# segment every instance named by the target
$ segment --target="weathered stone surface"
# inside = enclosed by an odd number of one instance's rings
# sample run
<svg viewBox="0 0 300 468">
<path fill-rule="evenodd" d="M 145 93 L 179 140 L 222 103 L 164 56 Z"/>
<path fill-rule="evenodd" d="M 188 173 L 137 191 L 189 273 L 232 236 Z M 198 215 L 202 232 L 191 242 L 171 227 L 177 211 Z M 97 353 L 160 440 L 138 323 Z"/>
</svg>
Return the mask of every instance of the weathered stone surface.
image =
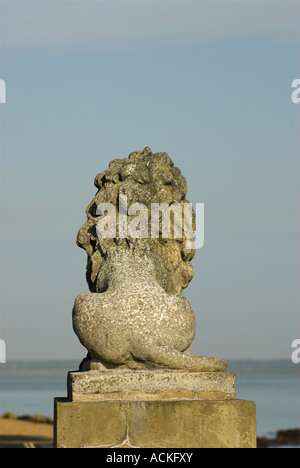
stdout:
<svg viewBox="0 0 300 468">
<path fill-rule="evenodd" d="M 190 263 L 195 253 L 189 240 L 183 231 L 181 238 L 175 238 L 175 218 L 171 221 L 170 238 L 157 237 L 136 238 L 131 234 L 121 237 L 122 223 L 118 215 L 117 220 L 117 230 L 119 234 L 112 238 L 103 238 L 98 235 L 97 227 L 103 220 L 104 212 L 98 216 L 98 207 L 104 203 L 111 203 L 119 215 L 122 210 L 119 198 L 126 197 L 130 206 L 135 203 L 143 203 L 149 212 L 153 203 L 172 205 L 176 203 L 183 208 L 186 203 L 186 182 L 180 171 L 165 152 L 153 154 L 149 148 L 131 154 L 128 158 L 112 161 L 108 170 L 98 175 L 95 180 L 98 192 L 86 210 L 88 219 L 79 232 L 77 241 L 79 246 L 85 249 L 88 255 L 87 278 L 91 293 L 80 294 L 76 299 L 73 311 L 73 327 L 80 341 L 88 350 L 87 357 L 80 370 L 103 369 L 121 366 L 132 369 L 151 369 L 155 368 L 178 369 L 200 372 L 226 372 L 226 363 L 220 359 L 203 357 L 190 355 L 190 349 L 195 333 L 195 319 L 193 311 L 182 291 L 187 286 L 193 275 L 193 269 Z M 151 215 L 144 228 L 150 227 Z M 127 217 L 132 221 L 136 217 L 132 214 Z"/>
<path fill-rule="evenodd" d="M 127 402 L 117 401 L 91 402 L 69 402 L 65 400 L 56 400 L 56 420 L 55 439 L 57 448 L 81 448 L 85 447 L 100 448 L 122 447 L 147 448 L 256 448 L 256 419 L 254 402 L 239 400 L 157 401 L 137 401 Z"/>
<path fill-rule="evenodd" d="M 236 379 L 234 374 L 228 372 L 224 373 L 199 373 L 195 372 L 158 370 L 152 371 L 147 370 L 127 371 L 118 371 L 113 370 L 105 372 L 70 372 L 68 378 L 68 394 L 71 401 L 132 400 L 138 400 L 142 401 L 153 400 L 186 400 L 209 399 L 236 399 Z"/>
<path fill-rule="evenodd" d="M 55 399 L 55 410 L 54 441 L 56 448 L 83 448 L 89 446 L 100 446 L 107 447 L 112 444 L 119 445 L 126 439 L 127 431 L 127 403 L 118 401 L 103 405 L 69 402 L 65 399 Z"/>
</svg>

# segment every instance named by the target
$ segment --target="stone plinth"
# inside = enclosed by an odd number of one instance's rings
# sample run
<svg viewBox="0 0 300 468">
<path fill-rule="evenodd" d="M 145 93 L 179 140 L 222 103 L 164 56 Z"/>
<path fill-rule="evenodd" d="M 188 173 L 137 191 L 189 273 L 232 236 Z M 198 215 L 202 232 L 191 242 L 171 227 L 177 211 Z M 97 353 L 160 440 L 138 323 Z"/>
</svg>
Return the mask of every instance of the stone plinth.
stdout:
<svg viewBox="0 0 300 468">
<path fill-rule="evenodd" d="M 236 379 L 234 374 L 229 372 L 219 373 L 209 373 L 163 370 L 122 371 L 124 372 L 112 370 L 103 372 L 92 371 L 86 372 L 70 372 L 68 378 L 68 396 L 71 401 L 85 401 L 124 400 L 128 401 L 137 400 L 141 401 L 154 400 L 190 400 L 213 399 L 236 399 Z"/>
<path fill-rule="evenodd" d="M 56 399 L 55 404 L 55 444 L 57 448 L 195 448 L 256 448 L 256 429 L 255 406 L 254 402 L 239 400 L 219 400 L 149 401 L 92 401 L 70 402 L 66 399 Z"/>
<path fill-rule="evenodd" d="M 229 372 L 219 373 L 209 373 L 161 370 L 153 371 L 118 371 L 112 370 L 104 372 L 70 372 L 68 378 L 68 399 L 55 399 L 55 447 L 60 448 L 81 448 L 85 447 L 110 448 L 126 447 L 139 448 L 256 448 L 256 412 L 254 402 L 236 399 L 235 375 Z"/>
</svg>

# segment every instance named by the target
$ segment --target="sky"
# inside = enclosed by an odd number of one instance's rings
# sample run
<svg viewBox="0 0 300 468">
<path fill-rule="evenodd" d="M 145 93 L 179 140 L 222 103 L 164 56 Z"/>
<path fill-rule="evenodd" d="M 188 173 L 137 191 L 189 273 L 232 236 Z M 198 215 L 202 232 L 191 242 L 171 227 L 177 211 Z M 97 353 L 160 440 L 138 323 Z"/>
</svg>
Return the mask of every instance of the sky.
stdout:
<svg viewBox="0 0 300 468">
<path fill-rule="evenodd" d="M 299 122 L 300 104 L 292 103 L 292 81 L 300 77 L 299 54 L 299 2 L 285 0 L 249 1 L 211 1 L 142 0 L 138 1 L 0 0 L 0 78 L 6 82 L 6 104 L 0 104 L 1 233 L 0 338 L 6 341 L 8 359 L 81 359 L 86 353 L 73 331 L 71 314 L 75 296 L 88 290 L 85 278 L 86 253 L 76 246 L 77 231 L 85 221 L 85 208 L 95 195 L 94 176 L 107 168 L 111 159 L 128 157 L 131 152 L 149 146 L 153 152 L 166 151 L 187 179 L 189 202 L 205 204 L 205 242 L 193 261 L 194 278 L 185 292 L 195 312 L 197 329 L 192 351 L 196 354 L 231 359 L 291 358 L 291 342 L 300 337 L 299 254 Z"/>
</svg>

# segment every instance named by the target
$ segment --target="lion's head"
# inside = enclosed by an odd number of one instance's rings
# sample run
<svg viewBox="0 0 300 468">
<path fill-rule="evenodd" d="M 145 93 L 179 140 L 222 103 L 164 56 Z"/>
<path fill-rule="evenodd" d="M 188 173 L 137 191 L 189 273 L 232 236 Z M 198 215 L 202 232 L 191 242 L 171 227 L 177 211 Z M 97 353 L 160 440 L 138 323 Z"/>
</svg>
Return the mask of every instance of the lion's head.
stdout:
<svg viewBox="0 0 300 468">
<path fill-rule="evenodd" d="M 161 215 L 159 227 L 159 238 L 151 238 L 151 204 L 164 204 L 180 206 L 184 214 L 184 207 L 188 202 L 186 198 L 187 189 L 186 180 L 167 154 L 163 152 L 153 154 L 148 147 L 143 150 L 131 153 L 128 158 L 112 160 L 107 170 L 97 175 L 95 179 L 95 185 L 98 189 L 94 198 L 88 206 L 86 212 L 88 219 L 79 231 L 77 239 L 78 246 L 86 250 L 88 256 L 87 269 L 87 281 L 92 292 L 99 292 L 99 277 L 101 277 L 101 268 L 112 248 L 128 249 L 134 251 L 139 255 L 149 255 L 153 263 L 157 280 L 168 294 L 174 294 L 182 291 L 193 277 L 193 269 L 190 263 L 196 251 L 187 247 L 187 238 L 183 230 L 181 237 L 174 236 L 174 219 L 171 215 L 171 232 L 168 238 L 162 238 Z M 125 196 L 129 206 L 137 202 L 147 207 L 149 215 L 148 220 L 149 234 L 148 238 L 134 238 L 128 234 L 125 239 L 119 236 L 119 219 L 120 201 Z M 115 206 L 117 235 L 111 238 L 100 238 L 97 234 L 96 228 L 102 215 L 97 215 L 97 208 L 104 203 L 109 203 Z M 193 211 L 192 227 L 195 231 L 195 217 Z M 135 217 L 129 214 L 128 219 L 129 224 Z"/>
</svg>

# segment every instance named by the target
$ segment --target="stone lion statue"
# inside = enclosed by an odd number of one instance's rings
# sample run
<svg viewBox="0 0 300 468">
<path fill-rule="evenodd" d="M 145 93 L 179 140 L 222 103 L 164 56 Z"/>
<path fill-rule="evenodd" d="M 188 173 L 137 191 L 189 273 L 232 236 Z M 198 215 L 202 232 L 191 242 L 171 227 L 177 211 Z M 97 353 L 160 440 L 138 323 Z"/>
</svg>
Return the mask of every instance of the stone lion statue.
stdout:
<svg viewBox="0 0 300 468">
<path fill-rule="evenodd" d="M 166 153 L 153 154 L 149 148 L 129 154 L 129 158 L 112 160 L 107 170 L 97 175 L 94 181 L 98 191 L 86 210 L 87 220 L 78 233 L 77 244 L 87 252 L 86 278 L 91 292 L 81 294 L 76 298 L 73 310 L 73 327 L 82 345 L 87 348 L 88 354 L 81 364 L 81 370 L 130 369 L 147 369 L 156 368 L 211 372 L 224 372 L 227 366 L 223 360 L 190 355 L 190 349 L 195 333 L 195 319 L 193 311 L 183 293 L 193 276 L 193 269 L 190 263 L 195 254 L 190 237 L 183 228 L 179 236 L 175 228 L 188 203 L 186 199 L 187 187 L 185 179 Z M 175 207 L 170 213 L 169 236 L 164 236 L 163 215 L 160 211 L 156 217 L 157 225 L 153 232 L 153 217 L 149 215 L 154 206 Z M 195 229 L 195 217 L 193 211 L 189 221 L 190 233 Z M 109 220 L 114 229 L 109 232 Z M 99 225 L 107 227 L 99 232 Z M 107 216 L 111 206 L 112 217 Z"/>
</svg>

